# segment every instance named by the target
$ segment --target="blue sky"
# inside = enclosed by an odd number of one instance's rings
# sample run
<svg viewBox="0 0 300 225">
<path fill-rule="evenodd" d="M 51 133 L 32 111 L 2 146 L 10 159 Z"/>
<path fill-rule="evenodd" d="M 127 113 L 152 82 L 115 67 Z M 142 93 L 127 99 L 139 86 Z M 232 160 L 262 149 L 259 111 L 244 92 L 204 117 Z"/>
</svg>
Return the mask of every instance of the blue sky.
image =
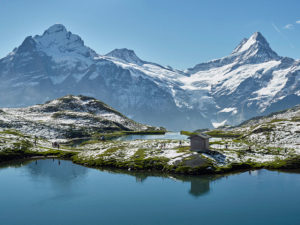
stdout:
<svg viewBox="0 0 300 225">
<path fill-rule="evenodd" d="M 40 34 L 50 26 L 56 23 L 64 24 L 70 31 L 81 36 L 86 45 L 90 47 L 100 54 L 105 54 L 115 48 L 120 48 L 124 47 L 133 49 L 140 58 L 181 69 L 191 67 L 198 63 L 228 55 L 244 37 L 248 37 L 256 31 L 260 31 L 266 38 L 272 47 L 279 55 L 300 59 L 300 0 L 253 0 L 249 1 L 235 0 L 211 0 L 207 1 L 195 0 L 55 0 L 0 0 L 0 28 L 1 32 L 0 39 L 1 46 L 0 51 L 0 57 L 4 56 L 21 43 L 26 36 Z"/>
</svg>

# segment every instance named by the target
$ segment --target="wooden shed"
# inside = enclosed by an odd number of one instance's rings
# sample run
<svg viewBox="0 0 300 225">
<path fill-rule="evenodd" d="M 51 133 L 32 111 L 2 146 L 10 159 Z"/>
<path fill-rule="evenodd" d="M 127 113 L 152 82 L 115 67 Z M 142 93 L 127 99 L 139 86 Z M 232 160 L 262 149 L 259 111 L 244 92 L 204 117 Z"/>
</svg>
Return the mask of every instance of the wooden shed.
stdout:
<svg viewBox="0 0 300 225">
<path fill-rule="evenodd" d="M 198 134 L 196 134 L 189 137 L 190 141 L 190 149 L 191 151 L 202 152 L 208 152 L 209 150 L 209 140 L 210 136 L 206 134 L 200 133 Z"/>
</svg>

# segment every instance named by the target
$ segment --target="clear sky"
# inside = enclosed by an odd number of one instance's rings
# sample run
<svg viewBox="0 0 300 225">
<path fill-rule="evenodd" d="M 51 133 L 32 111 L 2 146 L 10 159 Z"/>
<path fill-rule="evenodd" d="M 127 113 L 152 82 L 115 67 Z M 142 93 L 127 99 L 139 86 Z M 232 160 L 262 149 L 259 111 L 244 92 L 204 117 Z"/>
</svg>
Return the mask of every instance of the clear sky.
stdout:
<svg viewBox="0 0 300 225">
<path fill-rule="evenodd" d="M 125 47 L 134 50 L 139 57 L 145 60 L 167 65 L 180 69 L 184 69 L 193 66 L 198 63 L 228 55 L 244 37 L 248 37 L 256 31 L 260 31 L 266 38 L 273 49 L 280 55 L 300 59 L 300 0 L 294 0 L 206 0 L 75 0 L 0 0 L 0 41 L 1 45 L 0 52 L 0 57 L 4 56 L 21 44 L 26 36 L 40 34 L 50 26 L 56 23 L 64 24 L 68 30 L 82 37 L 86 44 L 100 54 L 105 54 L 115 48 Z"/>
</svg>

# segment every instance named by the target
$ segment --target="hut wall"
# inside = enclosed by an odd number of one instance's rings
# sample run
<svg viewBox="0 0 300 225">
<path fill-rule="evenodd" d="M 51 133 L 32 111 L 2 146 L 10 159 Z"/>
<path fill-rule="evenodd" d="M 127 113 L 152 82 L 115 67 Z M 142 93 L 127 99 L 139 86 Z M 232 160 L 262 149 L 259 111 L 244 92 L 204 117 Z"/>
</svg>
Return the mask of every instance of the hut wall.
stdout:
<svg viewBox="0 0 300 225">
<path fill-rule="evenodd" d="M 192 137 L 191 140 L 191 151 L 206 152 L 209 150 L 209 143 L 208 139 L 203 139 L 199 137 Z"/>
<path fill-rule="evenodd" d="M 208 150 L 209 150 L 209 139 L 206 139 L 205 142 L 205 149 Z"/>
</svg>

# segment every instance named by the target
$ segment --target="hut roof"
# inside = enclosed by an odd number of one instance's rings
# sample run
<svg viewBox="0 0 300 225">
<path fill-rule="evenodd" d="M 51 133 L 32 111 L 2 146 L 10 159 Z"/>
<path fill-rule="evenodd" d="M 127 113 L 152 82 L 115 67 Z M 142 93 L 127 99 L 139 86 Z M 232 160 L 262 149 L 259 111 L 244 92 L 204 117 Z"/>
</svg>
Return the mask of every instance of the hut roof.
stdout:
<svg viewBox="0 0 300 225">
<path fill-rule="evenodd" d="M 191 139 L 193 137 L 198 137 L 196 136 L 203 138 L 204 139 L 208 139 L 212 137 L 204 133 L 199 133 L 197 134 L 192 135 L 188 138 Z"/>
</svg>

